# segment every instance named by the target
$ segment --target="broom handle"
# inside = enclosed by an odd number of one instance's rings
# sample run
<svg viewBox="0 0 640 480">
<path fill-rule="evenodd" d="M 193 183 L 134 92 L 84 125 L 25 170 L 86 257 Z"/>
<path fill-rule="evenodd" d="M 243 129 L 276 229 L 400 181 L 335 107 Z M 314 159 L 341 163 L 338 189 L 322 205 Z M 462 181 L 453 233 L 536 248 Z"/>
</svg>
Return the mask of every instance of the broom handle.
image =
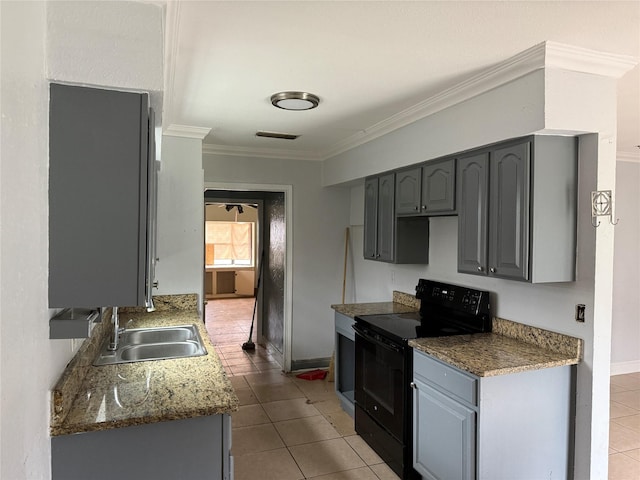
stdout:
<svg viewBox="0 0 640 480">
<path fill-rule="evenodd" d="M 343 305 L 345 302 L 346 283 L 347 263 L 348 254 L 349 236 L 350 232 L 349 227 L 346 227 L 345 242 L 344 262 L 343 275 L 342 301 Z"/>
</svg>

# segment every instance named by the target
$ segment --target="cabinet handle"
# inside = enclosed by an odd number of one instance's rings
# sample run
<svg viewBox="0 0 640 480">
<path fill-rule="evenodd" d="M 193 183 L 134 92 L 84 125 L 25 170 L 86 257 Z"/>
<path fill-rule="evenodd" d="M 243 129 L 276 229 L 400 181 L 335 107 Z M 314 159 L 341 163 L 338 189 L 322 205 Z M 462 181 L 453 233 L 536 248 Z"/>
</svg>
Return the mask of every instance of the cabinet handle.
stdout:
<svg viewBox="0 0 640 480">
<path fill-rule="evenodd" d="M 483 271 L 483 267 L 482 266 L 478 266 L 477 269 L 477 271 L 481 272 Z"/>
<path fill-rule="evenodd" d="M 380 254 L 376 254 L 375 258 L 379 258 L 380 256 Z"/>
<path fill-rule="evenodd" d="M 419 206 L 416 205 L 414 208 L 415 211 L 418 211 L 419 210 Z"/>
<path fill-rule="evenodd" d="M 410 385 L 411 388 L 413 389 L 417 389 L 417 384 L 416 386 L 415 382 L 411 382 Z"/>
<path fill-rule="evenodd" d="M 490 269 L 491 274 L 492 273 L 496 273 L 496 268 L 492 267 Z"/>
<path fill-rule="evenodd" d="M 427 208 L 427 206 L 426 205 L 422 205 L 422 210 L 426 210 Z"/>
</svg>

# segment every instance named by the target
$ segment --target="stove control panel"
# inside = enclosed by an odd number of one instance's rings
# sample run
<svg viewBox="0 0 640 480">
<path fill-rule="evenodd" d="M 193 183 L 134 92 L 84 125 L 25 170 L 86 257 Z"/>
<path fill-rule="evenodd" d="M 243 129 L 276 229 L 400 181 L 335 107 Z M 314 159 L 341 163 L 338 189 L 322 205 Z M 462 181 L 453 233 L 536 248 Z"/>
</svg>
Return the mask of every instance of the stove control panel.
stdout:
<svg viewBox="0 0 640 480">
<path fill-rule="evenodd" d="M 420 279 L 416 289 L 416 297 L 422 301 L 423 306 L 431 305 L 464 312 L 473 315 L 487 314 L 490 310 L 489 299 L 489 292 L 477 290 L 465 287 L 447 284 L 424 279 Z"/>
</svg>

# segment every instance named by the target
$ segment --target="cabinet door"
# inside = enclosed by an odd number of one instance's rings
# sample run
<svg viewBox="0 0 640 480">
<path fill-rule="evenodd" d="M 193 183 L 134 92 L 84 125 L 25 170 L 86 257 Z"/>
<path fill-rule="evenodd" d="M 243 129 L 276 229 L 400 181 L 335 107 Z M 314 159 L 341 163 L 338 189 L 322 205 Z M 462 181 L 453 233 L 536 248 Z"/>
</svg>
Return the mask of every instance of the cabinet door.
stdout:
<svg viewBox="0 0 640 480">
<path fill-rule="evenodd" d="M 235 293 L 239 295 L 250 296 L 254 296 L 255 292 L 255 274 L 253 270 L 236 270 L 235 273 Z"/>
<path fill-rule="evenodd" d="M 394 258 L 395 215 L 394 207 L 395 197 L 395 175 L 393 173 L 379 177 L 378 202 L 377 246 L 377 250 L 376 259 L 383 261 L 392 262 Z"/>
<path fill-rule="evenodd" d="M 458 159 L 457 191 L 458 203 L 458 272 L 486 275 L 487 259 L 488 178 L 488 152 Z"/>
<path fill-rule="evenodd" d="M 366 179 L 365 184 L 364 217 L 364 245 L 363 250 L 365 259 L 375 259 L 377 251 L 378 211 L 378 177 Z"/>
<path fill-rule="evenodd" d="M 489 213 L 490 229 L 489 252 L 489 274 L 510 279 L 527 280 L 529 276 L 529 216 L 530 142 L 525 142 L 520 144 L 499 149 L 492 152 L 490 182 L 490 202 Z"/>
<path fill-rule="evenodd" d="M 471 480 L 475 478 L 475 440 L 476 428 L 474 411 L 444 395 L 432 387 L 418 380 L 414 380 L 413 467 L 425 478 L 431 480 L 448 480 L 452 479 Z"/>
<path fill-rule="evenodd" d="M 148 95 L 75 86 L 52 84 L 50 91 L 49 139 L 50 143 L 49 192 L 49 307 L 137 306 L 144 305 L 146 262 L 148 102 Z"/>
<path fill-rule="evenodd" d="M 422 213 L 433 214 L 450 214 L 455 212 L 455 158 L 440 161 L 430 162 L 424 165 L 422 169 L 422 202 L 421 209 Z"/>
<path fill-rule="evenodd" d="M 413 168 L 413 169 L 401 171 L 396 173 L 396 214 L 400 215 L 407 214 L 416 214 L 420 213 L 421 195 L 421 186 L 422 172 L 421 168 Z"/>
</svg>

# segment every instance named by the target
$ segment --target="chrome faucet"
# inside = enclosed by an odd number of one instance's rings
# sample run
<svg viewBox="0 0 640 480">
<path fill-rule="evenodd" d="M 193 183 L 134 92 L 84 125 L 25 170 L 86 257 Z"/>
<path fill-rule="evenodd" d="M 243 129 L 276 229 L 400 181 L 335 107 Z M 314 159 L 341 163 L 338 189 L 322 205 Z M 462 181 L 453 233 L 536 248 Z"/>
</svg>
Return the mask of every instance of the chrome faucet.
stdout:
<svg viewBox="0 0 640 480">
<path fill-rule="evenodd" d="M 112 322 L 113 328 L 111 334 L 109 343 L 108 350 L 113 351 L 117 350 L 120 335 L 125 329 L 119 327 L 118 307 L 113 306 L 112 309 L 111 324 Z"/>
</svg>

